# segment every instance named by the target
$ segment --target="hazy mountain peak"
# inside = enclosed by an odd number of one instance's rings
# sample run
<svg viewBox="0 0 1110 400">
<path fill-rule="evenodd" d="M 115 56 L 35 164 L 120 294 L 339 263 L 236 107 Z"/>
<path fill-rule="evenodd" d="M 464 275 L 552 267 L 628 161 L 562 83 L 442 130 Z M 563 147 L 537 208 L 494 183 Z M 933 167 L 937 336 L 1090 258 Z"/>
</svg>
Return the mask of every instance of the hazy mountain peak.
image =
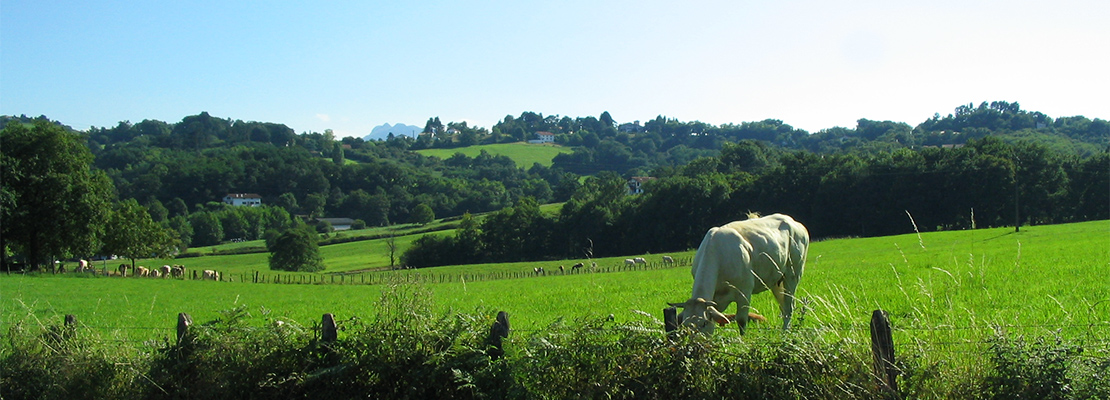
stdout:
<svg viewBox="0 0 1110 400">
<path fill-rule="evenodd" d="M 422 128 L 411 125 L 400 123 L 393 125 L 386 123 L 372 129 L 371 133 L 363 138 L 365 140 L 385 140 L 391 132 L 395 136 L 405 135 L 410 137 L 419 133 L 424 129 Z"/>
</svg>

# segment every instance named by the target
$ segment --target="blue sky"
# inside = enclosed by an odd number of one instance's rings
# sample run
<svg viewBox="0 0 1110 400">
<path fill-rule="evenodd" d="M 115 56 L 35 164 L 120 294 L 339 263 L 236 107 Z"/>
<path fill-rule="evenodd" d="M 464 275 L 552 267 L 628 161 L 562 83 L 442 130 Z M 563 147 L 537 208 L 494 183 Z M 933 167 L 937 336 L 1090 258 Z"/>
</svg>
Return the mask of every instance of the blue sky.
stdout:
<svg viewBox="0 0 1110 400">
<path fill-rule="evenodd" d="M 0 115 L 44 115 L 79 129 L 153 118 L 172 123 L 203 111 L 222 118 L 284 123 L 298 132 L 333 130 L 340 136 L 363 136 L 382 123 L 420 125 L 433 116 L 488 128 L 506 116 L 528 111 L 577 117 L 609 112 L 620 123 L 662 116 L 721 125 L 774 118 L 812 132 L 835 126 L 854 127 L 856 119 L 893 120 L 915 125 L 937 113 L 945 115 L 961 104 L 1006 100 L 1052 116 L 1110 117 L 1110 1 L 746 1 L 404 1 L 194 1 L 190 2 L 5 0 L 0 3 Z"/>
</svg>

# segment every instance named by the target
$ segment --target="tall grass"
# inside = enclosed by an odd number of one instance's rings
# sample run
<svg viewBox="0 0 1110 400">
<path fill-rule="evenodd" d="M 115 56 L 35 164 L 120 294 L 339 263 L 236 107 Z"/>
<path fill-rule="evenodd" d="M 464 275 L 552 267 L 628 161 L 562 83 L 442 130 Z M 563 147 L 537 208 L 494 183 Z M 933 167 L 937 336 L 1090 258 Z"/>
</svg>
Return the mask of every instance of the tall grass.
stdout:
<svg viewBox="0 0 1110 400">
<path fill-rule="evenodd" d="M 869 348 L 852 334 L 822 328 L 740 337 L 724 335 L 707 336 L 685 329 L 666 335 L 654 314 L 639 314 L 636 320 L 621 323 L 608 316 L 555 320 L 543 329 L 515 330 L 504 343 L 504 357 L 490 357 L 489 331 L 494 311 L 480 308 L 465 312 L 431 312 L 435 294 L 426 286 L 392 285 L 382 292 L 375 314 L 364 319 L 343 319 L 339 339 L 333 343 L 323 342 L 316 327 L 238 306 L 220 313 L 217 318 L 193 326 L 183 340 L 149 341 L 143 353 L 118 352 L 120 344 L 98 337 L 95 330 L 80 328 L 68 330 L 35 319 L 33 314 L 11 326 L 0 349 L 0 394 L 7 398 L 191 398 L 373 398 L 508 399 L 567 398 L 666 399 L 743 398 L 778 399 L 885 399 L 871 370 Z M 1062 339 L 1013 337 L 998 332 L 978 369 L 955 370 L 948 364 L 928 361 L 914 348 L 900 349 L 901 391 L 906 398 L 981 398 L 1093 399 L 1110 397 L 1110 386 L 1105 383 L 1110 364 L 1107 358 L 1085 358 L 1079 345 Z"/>
</svg>

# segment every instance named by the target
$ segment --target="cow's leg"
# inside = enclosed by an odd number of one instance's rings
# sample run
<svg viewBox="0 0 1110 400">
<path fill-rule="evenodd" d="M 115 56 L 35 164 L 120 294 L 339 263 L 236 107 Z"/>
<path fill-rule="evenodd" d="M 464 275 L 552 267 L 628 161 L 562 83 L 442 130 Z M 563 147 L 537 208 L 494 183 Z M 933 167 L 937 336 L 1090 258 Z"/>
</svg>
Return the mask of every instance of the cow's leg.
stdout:
<svg viewBox="0 0 1110 400">
<path fill-rule="evenodd" d="M 749 313 L 751 309 L 750 300 L 752 294 L 750 289 L 744 290 L 734 289 L 732 293 L 735 295 L 731 297 L 736 298 L 737 310 L 735 317 L 738 329 L 741 334 L 745 334 L 746 326 L 749 320 Z"/>
<path fill-rule="evenodd" d="M 795 295 L 799 280 L 798 278 L 786 278 L 778 285 L 772 288 L 774 294 L 780 305 L 783 321 L 783 330 L 789 329 L 795 300 Z"/>
</svg>

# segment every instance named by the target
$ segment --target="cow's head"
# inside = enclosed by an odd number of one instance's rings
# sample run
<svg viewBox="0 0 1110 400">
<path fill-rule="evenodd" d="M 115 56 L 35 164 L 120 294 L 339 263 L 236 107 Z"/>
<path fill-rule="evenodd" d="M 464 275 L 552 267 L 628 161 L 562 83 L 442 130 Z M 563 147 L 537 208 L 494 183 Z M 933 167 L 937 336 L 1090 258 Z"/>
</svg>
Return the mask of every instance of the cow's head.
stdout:
<svg viewBox="0 0 1110 400">
<path fill-rule="evenodd" d="M 727 324 L 730 320 L 727 316 L 723 314 L 716 309 L 717 304 L 713 301 L 702 298 L 692 298 L 683 303 L 667 303 L 671 306 L 684 309 L 677 318 L 684 324 L 698 330 L 703 333 L 709 334 L 713 332 L 716 324 Z"/>
</svg>

